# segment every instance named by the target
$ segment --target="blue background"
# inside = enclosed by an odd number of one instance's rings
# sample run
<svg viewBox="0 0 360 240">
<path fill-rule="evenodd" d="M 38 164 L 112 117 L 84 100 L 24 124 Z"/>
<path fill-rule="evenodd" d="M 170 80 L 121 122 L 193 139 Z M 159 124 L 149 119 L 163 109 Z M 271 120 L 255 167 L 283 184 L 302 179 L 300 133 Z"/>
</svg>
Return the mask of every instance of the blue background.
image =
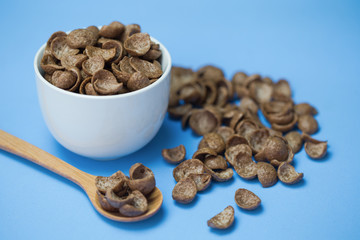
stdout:
<svg viewBox="0 0 360 240">
<path fill-rule="evenodd" d="M 0 89 L 0 128 L 45 150 L 82 170 L 95 175 L 109 175 L 119 169 L 127 172 L 133 163 L 142 162 L 156 173 L 157 184 L 164 196 L 163 208 L 153 217 L 140 223 L 118 223 L 106 219 L 95 212 L 85 194 L 80 188 L 71 182 L 16 156 L 0 151 L 0 239 L 218 239 L 355 239 L 360 239 L 360 187 L 359 131 L 360 73 L 360 5 L 358 1 L 195 1 L 36 1 L 2 1 L 0 5 L 1 52 L 0 63 L 1 82 Z M 258 181 L 245 181 L 236 174 L 230 182 L 212 184 L 210 189 L 197 195 L 195 201 L 188 205 L 179 205 L 172 200 L 171 191 L 175 183 L 172 177 L 172 165 L 165 163 L 161 156 L 161 149 L 184 144 L 190 157 L 197 147 L 200 137 L 193 135 L 190 129 L 182 131 L 180 122 L 171 120 L 167 117 L 157 136 L 143 149 L 119 160 L 107 162 L 94 161 L 74 154 L 57 143 L 46 128 L 38 105 L 33 68 L 33 58 L 37 50 L 53 32 L 109 23 L 115 19 L 127 24 L 139 23 L 143 30 L 161 41 L 171 53 L 174 65 L 196 68 L 211 63 L 222 68 L 229 79 L 239 69 L 249 74 L 258 73 L 276 79 L 287 78 L 292 86 L 295 102 L 310 102 L 320 111 L 316 117 L 321 127 L 315 138 L 329 141 L 329 152 L 327 157 L 321 161 L 309 159 L 303 150 L 294 157 L 297 171 L 304 172 L 304 181 L 294 186 L 286 186 L 279 181 L 274 187 L 263 189 Z M 240 187 L 249 189 L 262 198 L 262 205 L 260 209 L 250 212 L 239 209 L 234 203 L 234 191 Z M 215 231 L 207 227 L 206 221 L 228 205 L 234 206 L 236 219 L 232 228 L 222 231 Z"/>
</svg>

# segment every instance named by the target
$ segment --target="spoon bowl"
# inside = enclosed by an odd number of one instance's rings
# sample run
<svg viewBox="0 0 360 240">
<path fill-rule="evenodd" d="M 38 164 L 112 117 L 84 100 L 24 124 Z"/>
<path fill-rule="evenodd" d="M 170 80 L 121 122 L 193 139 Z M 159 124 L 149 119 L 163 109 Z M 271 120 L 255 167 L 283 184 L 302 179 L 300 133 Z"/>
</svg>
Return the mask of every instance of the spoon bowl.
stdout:
<svg viewBox="0 0 360 240">
<path fill-rule="evenodd" d="M 126 222 L 134 222 L 144 220 L 152 216 L 156 213 L 157 213 L 160 208 L 162 204 L 163 198 L 161 191 L 156 187 L 155 188 L 147 197 L 148 203 L 148 211 L 144 214 L 139 216 L 133 217 L 129 217 L 121 215 L 119 212 L 109 212 L 103 209 L 100 204 L 96 192 L 97 188 L 96 188 L 95 184 L 92 184 L 92 186 L 88 186 L 87 190 L 84 189 L 88 196 L 92 204 L 97 211 L 102 215 L 107 218 L 111 219 L 115 221 Z M 92 175 L 91 174 L 93 182 L 91 183 L 95 183 L 95 180 L 96 176 Z"/>
<path fill-rule="evenodd" d="M 96 176 L 84 172 L 39 148 L 4 131 L 0 130 L 0 149 L 9 152 L 33 162 L 45 168 L 66 178 L 80 186 L 88 196 L 94 208 L 103 216 L 112 220 L 122 222 L 135 222 L 147 219 L 157 213 L 161 206 L 163 201 L 163 197 L 161 192 L 157 187 L 147 196 L 148 202 L 148 211 L 142 215 L 134 217 L 128 217 L 116 212 L 109 212 L 103 209 L 100 204 L 96 193 L 97 187 L 96 189 L 95 180 Z"/>
</svg>

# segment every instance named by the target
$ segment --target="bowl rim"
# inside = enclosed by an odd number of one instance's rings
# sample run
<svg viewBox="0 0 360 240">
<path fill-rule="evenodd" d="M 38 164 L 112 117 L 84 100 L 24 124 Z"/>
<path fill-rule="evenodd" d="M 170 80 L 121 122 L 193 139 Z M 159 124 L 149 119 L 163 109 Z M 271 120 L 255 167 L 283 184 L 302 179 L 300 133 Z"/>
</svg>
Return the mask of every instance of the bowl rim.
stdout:
<svg viewBox="0 0 360 240">
<path fill-rule="evenodd" d="M 149 91 L 154 88 L 167 78 L 170 73 L 172 64 L 170 54 L 166 47 L 159 41 L 155 37 L 150 36 L 151 40 L 156 43 L 160 45 L 160 48 L 162 52 L 162 56 L 167 60 L 167 65 L 162 75 L 158 80 L 146 87 L 135 91 L 122 94 L 110 95 L 104 95 L 100 96 L 88 95 L 77 93 L 71 92 L 57 87 L 48 82 L 43 76 L 40 72 L 40 65 L 37 63 L 41 61 L 40 57 L 42 57 L 46 46 L 46 42 L 41 46 L 36 53 L 34 59 L 34 68 L 36 76 L 45 85 L 58 92 L 61 94 L 69 95 L 69 96 L 81 98 L 86 99 L 98 99 L 99 101 L 104 100 L 115 99 L 119 99 L 141 94 L 144 92 Z"/>
</svg>

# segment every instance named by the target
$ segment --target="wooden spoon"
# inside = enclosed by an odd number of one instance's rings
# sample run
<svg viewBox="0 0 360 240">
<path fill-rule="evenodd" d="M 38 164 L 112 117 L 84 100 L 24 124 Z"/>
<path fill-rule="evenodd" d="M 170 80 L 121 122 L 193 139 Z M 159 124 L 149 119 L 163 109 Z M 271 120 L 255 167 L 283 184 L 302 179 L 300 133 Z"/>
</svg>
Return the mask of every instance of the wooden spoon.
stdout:
<svg viewBox="0 0 360 240">
<path fill-rule="evenodd" d="M 84 172 L 54 156 L 25 141 L 18 138 L 10 134 L 0 130 L 0 149 L 14 154 L 29 160 L 70 180 L 80 186 L 86 193 L 95 209 L 103 216 L 112 220 L 122 222 L 132 222 L 144 220 L 154 215 L 160 208 L 162 204 L 163 198 L 161 191 L 156 186 L 151 194 L 147 197 L 148 201 L 148 210 L 145 214 L 135 217 L 127 217 L 115 212 L 110 212 L 103 210 L 99 203 L 96 191 L 95 180 L 96 176 Z"/>
</svg>

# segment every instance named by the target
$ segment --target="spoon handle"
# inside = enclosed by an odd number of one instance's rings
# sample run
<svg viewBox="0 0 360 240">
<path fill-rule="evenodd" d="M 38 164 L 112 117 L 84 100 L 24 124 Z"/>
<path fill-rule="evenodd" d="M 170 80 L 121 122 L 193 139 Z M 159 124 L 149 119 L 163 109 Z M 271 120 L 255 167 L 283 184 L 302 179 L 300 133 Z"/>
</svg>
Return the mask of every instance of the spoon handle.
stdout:
<svg viewBox="0 0 360 240">
<path fill-rule="evenodd" d="M 81 187 L 87 182 L 92 181 L 94 176 L 84 172 L 67 163 L 45 151 L 2 130 L 0 130 L 0 149 L 11 153 L 24 158 L 41 166 L 66 178 L 72 181 L 77 184 Z"/>
</svg>

